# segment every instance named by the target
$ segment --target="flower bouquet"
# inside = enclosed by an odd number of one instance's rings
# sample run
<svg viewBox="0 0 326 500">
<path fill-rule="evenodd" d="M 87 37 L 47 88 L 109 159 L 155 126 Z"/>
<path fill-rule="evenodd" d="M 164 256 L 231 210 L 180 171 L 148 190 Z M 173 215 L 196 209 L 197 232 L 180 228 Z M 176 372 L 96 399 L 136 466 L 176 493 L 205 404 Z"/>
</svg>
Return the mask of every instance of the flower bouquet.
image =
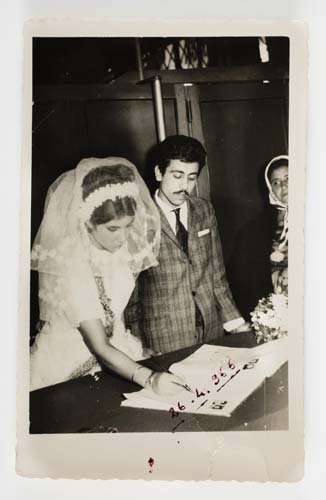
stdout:
<svg viewBox="0 0 326 500">
<path fill-rule="evenodd" d="M 288 332 L 288 297 L 282 293 L 280 294 L 271 294 L 267 297 L 260 299 L 255 309 L 251 314 L 252 325 L 258 342 L 265 342 L 287 336 Z"/>
</svg>

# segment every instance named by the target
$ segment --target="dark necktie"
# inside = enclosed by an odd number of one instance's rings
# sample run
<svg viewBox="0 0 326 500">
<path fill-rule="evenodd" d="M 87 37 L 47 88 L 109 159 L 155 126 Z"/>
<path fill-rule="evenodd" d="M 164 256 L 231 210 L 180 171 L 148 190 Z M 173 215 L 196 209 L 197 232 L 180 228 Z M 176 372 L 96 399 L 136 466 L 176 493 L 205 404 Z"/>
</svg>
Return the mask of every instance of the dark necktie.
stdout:
<svg viewBox="0 0 326 500">
<path fill-rule="evenodd" d="M 176 216 L 176 237 L 182 248 L 185 253 L 188 254 L 188 247 L 187 242 L 188 238 L 188 234 L 186 229 L 182 223 L 180 219 L 180 208 L 174 210 L 174 212 Z"/>
</svg>

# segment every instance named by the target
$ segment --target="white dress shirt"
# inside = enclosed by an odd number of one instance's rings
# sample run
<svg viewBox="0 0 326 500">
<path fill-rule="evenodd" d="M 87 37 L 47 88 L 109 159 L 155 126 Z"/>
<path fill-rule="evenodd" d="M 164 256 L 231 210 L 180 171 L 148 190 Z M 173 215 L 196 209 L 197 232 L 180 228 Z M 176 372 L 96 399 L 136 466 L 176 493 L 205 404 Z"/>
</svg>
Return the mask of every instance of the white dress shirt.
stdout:
<svg viewBox="0 0 326 500">
<path fill-rule="evenodd" d="M 188 231 L 188 206 L 186 201 L 181 205 L 177 207 L 172 208 L 158 196 L 159 190 L 156 190 L 155 195 L 155 200 L 158 206 L 160 207 L 169 223 L 174 234 L 176 234 L 176 215 L 174 211 L 175 209 L 180 208 L 180 220 L 186 229 Z M 230 332 L 245 323 L 245 320 L 241 317 L 234 319 L 229 321 L 223 324 L 225 331 Z"/>
<path fill-rule="evenodd" d="M 179 208 L 180 210 L 180 220 L 187 231 L 188 229 L 188 206 L 186 201 L 183 202 L 182 205 L 172 208 L 158 196 L 158 189 L 155 193 L 155 200 L 158 206 L 160 207 L 168 221 L 174 234 L 176 234 L 176 217 L 175 210 Z"/>
</svg>

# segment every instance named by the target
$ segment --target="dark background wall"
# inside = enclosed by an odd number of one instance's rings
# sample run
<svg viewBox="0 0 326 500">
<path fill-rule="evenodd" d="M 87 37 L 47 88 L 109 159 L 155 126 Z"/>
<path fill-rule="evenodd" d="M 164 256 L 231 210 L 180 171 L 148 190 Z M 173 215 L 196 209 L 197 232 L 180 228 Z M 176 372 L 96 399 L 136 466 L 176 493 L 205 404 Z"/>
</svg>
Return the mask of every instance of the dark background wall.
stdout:
<svg viewBox="0 0 326 500">
<path fill-rule="evenodd" d="M 263 209 L 266 201 L 266 193 L 260 184 L 262 170 L 274 156 L 287 153 L 287 101 L 288 85 L 283 83 L 239 83 L 236 84 L 210 85 L 208 89 L 201 89 L 201 111 L 205 141 L 209 160 L 208 162 L 211 188 L 211 197 L 218 219 L 223 246 L 226 262 L 233 249 L 235 236 L 241 227 Z"/>
</svg>

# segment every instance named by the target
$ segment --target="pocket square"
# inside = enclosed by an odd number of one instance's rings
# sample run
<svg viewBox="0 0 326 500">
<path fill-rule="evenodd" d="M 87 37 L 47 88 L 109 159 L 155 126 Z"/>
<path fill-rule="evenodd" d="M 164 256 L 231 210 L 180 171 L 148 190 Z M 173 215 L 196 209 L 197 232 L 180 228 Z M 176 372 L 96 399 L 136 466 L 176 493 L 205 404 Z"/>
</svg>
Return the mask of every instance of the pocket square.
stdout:
<svg viewBox="0 0 326 500">
<path fill-rule="evenodd" d="M 198 237 L 201 237 L 205 235 L 210 233 L 210 229 L 207 228 L 207 229 L 202 230 L 198 232 Z"/>
</svg>

